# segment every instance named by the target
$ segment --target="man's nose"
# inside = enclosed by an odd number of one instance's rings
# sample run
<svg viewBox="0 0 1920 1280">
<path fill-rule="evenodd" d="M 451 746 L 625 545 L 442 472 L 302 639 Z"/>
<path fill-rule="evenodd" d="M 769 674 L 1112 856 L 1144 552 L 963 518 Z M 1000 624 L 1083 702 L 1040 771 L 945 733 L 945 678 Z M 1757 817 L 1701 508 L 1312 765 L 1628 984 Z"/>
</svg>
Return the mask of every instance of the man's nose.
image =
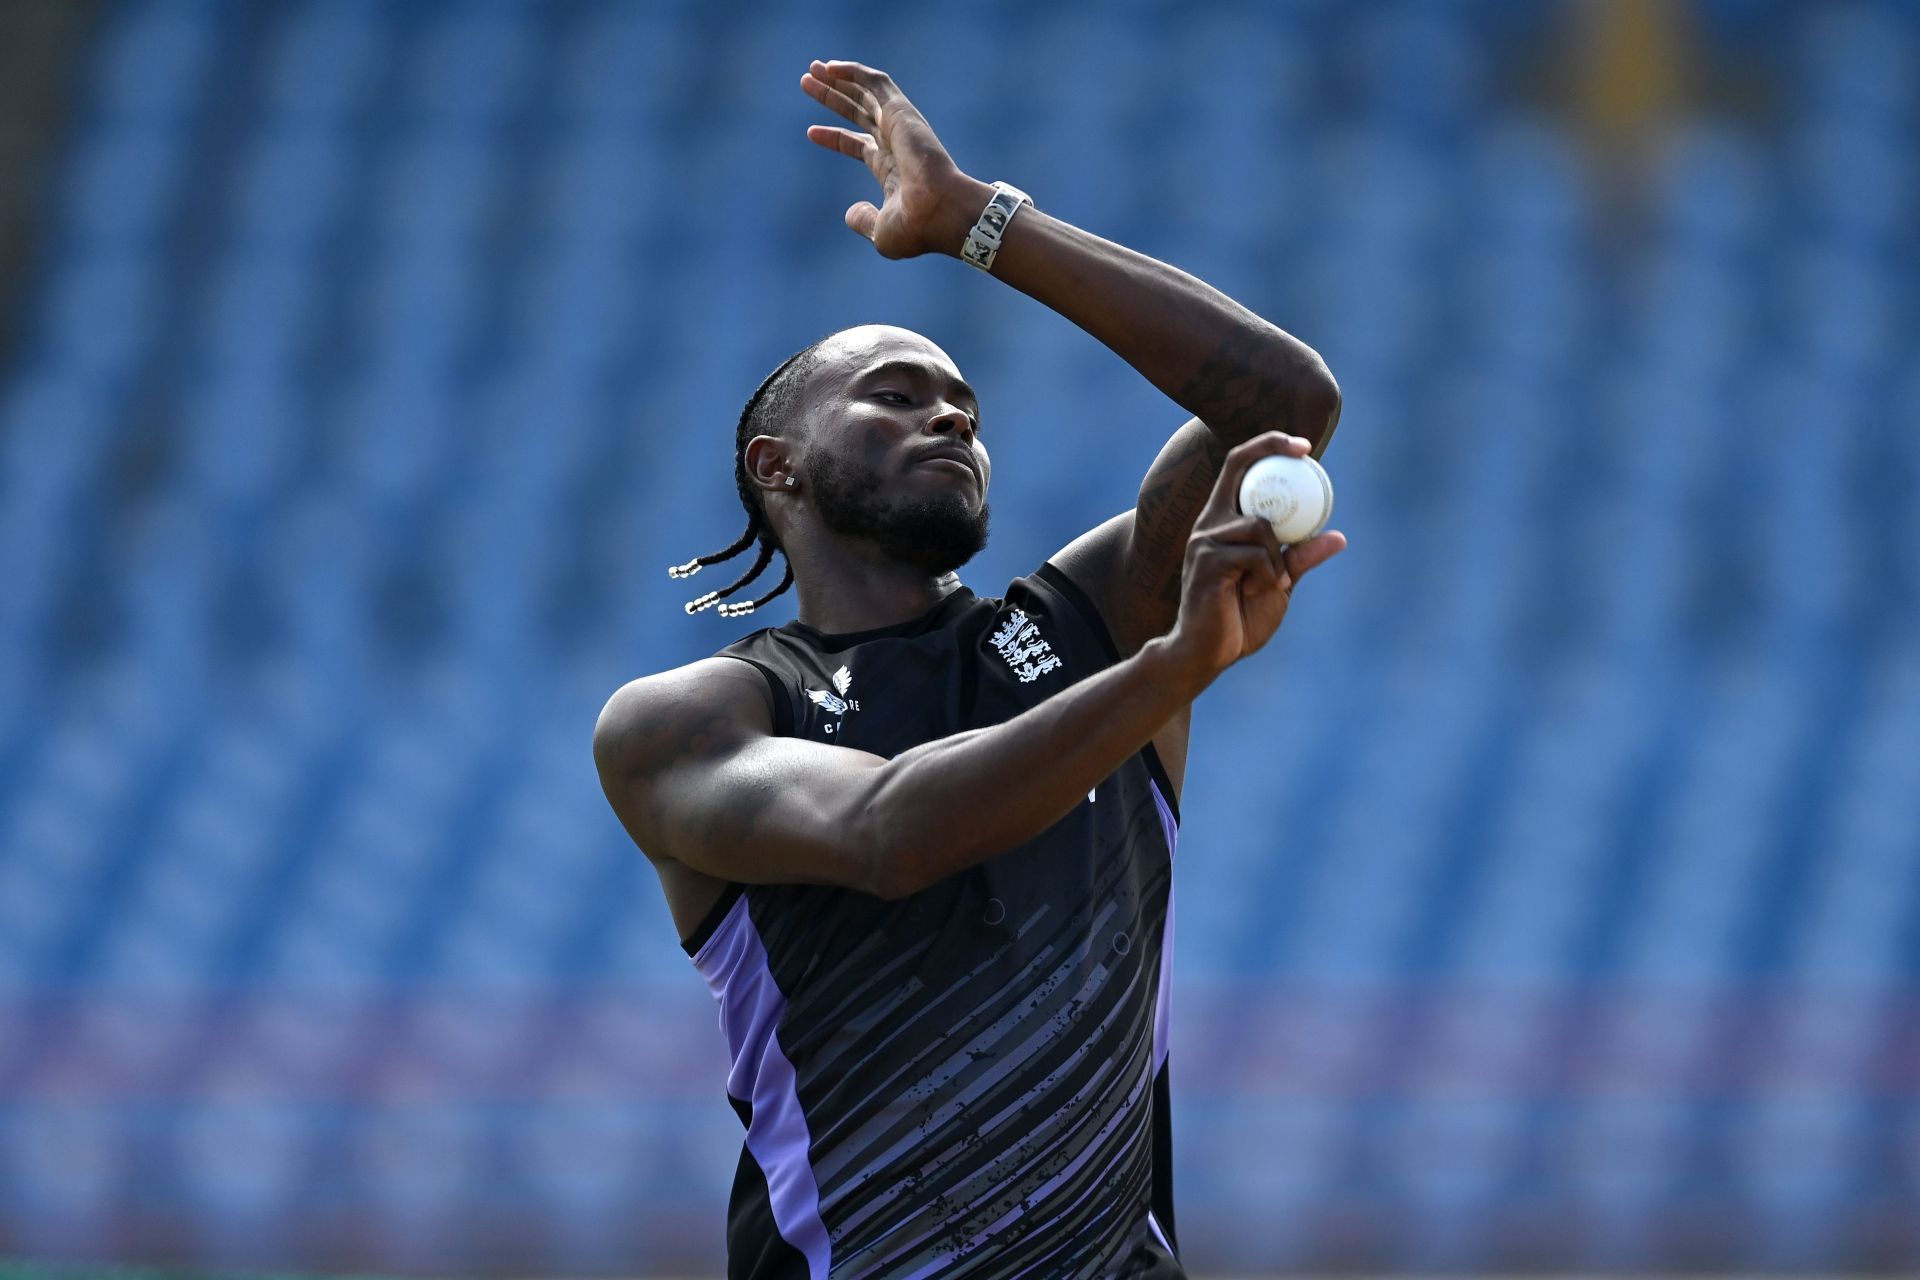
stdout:
<svg viewBox="0 0 1920 1280">
<path fill-rule="evenodd" d="M 961 434 L 970 444 L 974 435 L 974 424 L 970 415 L 958 407 L 950 404 L 944 406 L 941 412 L 934 417 L 929 424 L 932 431 L 938 434 Z"/>
</svg>

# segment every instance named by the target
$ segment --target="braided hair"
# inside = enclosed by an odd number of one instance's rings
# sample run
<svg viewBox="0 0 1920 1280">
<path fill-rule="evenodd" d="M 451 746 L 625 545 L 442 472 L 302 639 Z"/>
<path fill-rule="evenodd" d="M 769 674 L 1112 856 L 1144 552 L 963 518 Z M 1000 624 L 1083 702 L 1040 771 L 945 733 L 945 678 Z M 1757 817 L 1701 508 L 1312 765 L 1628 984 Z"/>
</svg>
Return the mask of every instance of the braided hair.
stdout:
<svg viewBox="0 0 1920 1280">
<path fill-rule="evenodd" d="M 818 364 L 821 347 L 836 334 L 830 334 L 789 357 L 773 370 L 748 399 L 737 422 L 735 449 L 735 479 L 739 498 L 748 518 L 746 528 L 736 540 L 723 549 L 668 568 L 670 578 L 688 578 L 704 567 L 728 561 L 757 545 L 759 549 L 748 569 L 728 586 L 694 598 L 683 607 L 690 616 L 717 605 L 720 617 L 743 617 L 770 602 L 793 585 L 793 570 L 789 562 L 774 589 L 749 602 L 722 603 L 754 582 L 768 568 L 776 551 L 784 552 L 767 519 L 759 493 L 748 475 L 745 454 L 748 443 L 758 435 L 769 434 L 792 418 L 808 373 Z"/>
</svg>

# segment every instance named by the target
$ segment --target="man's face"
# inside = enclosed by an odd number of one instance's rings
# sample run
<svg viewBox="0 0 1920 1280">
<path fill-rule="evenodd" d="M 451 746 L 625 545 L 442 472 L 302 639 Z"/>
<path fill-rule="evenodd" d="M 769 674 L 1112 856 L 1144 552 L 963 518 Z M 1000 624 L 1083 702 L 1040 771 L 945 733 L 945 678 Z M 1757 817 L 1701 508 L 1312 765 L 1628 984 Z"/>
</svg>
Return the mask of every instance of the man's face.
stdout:
<svg viewBox="0 0 1920 1280">
<path fill-rule="evenodd" d="M 930 341 L 907 330 L 870 325 L 837 336 L 808 384 L 810 430 L 800 474 L 822 523 L 839 533 L 871 542 L 885 554 L 939 576 L 957 569 L 986 545 L 989 513 L 986 496 L 991 470 L 988 454 L 977 438 L 978 404 L 949 357 Z"/>
</svg>

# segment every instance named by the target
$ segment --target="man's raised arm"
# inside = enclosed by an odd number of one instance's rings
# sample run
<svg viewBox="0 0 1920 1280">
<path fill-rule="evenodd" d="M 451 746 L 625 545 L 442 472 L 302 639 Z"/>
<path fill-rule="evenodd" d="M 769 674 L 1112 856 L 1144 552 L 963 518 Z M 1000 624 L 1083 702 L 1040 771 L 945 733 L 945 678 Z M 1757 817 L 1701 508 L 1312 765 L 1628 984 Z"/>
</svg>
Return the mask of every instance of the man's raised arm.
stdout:
<svg viewBox="0 0 1920 1280">
<path fill-rule="evenodd" d="M 1110 348 L 1193 417 L 1171 437 L 1141 483 L 1135 509 L 1084 534 L 1054 559 L 1093 596 L 1123 653 L 1132 653 L 1173 625 L 1181 586 L 1181 550 L 1229 448 L 1262 432 L 1281 431 L 1294 437 L 1286 452 L 1322 454 L 1340 417 L 1340 389 L 1318 353 L 1209 285 L 1184 272 L 1028 207 L 1022 207 L 1006 222 L 990 273 L 1057 311 Z M 957 257 L 996 189 L 962 172 L 919 112 L 886 74 L 854 62 L 815 62 L 802 80 L 801 89 L 857 127 L 811 126 L 810 141 L 864 162 L 882 187 L 882 203 L 857 202 L 846 211 L 845 222 L 891 259 L 936 252 Z"/>
<path fill-rule="evenodd" d="M 1027 207 L 1011 218 L 991 267 L 992 274 L 1053 309 L 1098 339 L 1229 445 L 1273 429 L 1309 439 L 1316 457 L 1324 448 L 1339 418 L 1339 388 L 1317 352 L 1208 285 L 1183 271 Z M 855 203 L 845 220 L 886 256 L 898 258 L 933 252 L 956 256 L 995 189 L 959 169 L 919 112 L 886 74 L 854 62 L 815 62 L 801 83 L 808 94 L 859 127 L 812 126 L 807 133 L 814 142 L 866 162 L 883 187 L 883 204 Z"/>
</svg>

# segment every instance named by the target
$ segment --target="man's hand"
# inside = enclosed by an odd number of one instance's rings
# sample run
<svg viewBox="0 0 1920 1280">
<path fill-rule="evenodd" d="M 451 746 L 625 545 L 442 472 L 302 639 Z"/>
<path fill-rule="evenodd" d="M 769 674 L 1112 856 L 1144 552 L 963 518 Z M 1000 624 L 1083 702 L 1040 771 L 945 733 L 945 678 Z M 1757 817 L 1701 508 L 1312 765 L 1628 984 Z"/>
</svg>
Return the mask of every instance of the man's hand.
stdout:
<svg viewBox="0 0 1920 1280">
<path fill-rule="evenodd" d="M 1289 548 L 1282 548 L 1266 519 L 1241 515 L 1236 508 L 1239 488 L 1247 469 L 1261 457 L 1279 455 L 1306 456 L 1310 441 L 1270 431 L 1231 449 L 1186 545 L 1178 620 L 1165 642 L 1170 653 L 1202 686 L 1233 663 L 1264 646 L 1285 618 L 1293 587 L 1301 577 L 1345 548 L 1345 535 L 1332 530 Z"/>
<path fill-rule="evenodd" d="M 857 63 L 814 61 L 800 83 L 806 93 L 855 125 L 856 129 L 819 125 L 808 127 L 807 137 L 816 144 L 863 161 L 881 185 L 884 199 L 879 207 L 868 201 L 855 202 L 845 213 L 846 225 L 869 240 L 884 257 L 899 259 L 931 252 L 957 254 L 973 221 L 990 197 L 991 190 L 961 172 L 929 125 L 887 74 Z"/>
</svg>

